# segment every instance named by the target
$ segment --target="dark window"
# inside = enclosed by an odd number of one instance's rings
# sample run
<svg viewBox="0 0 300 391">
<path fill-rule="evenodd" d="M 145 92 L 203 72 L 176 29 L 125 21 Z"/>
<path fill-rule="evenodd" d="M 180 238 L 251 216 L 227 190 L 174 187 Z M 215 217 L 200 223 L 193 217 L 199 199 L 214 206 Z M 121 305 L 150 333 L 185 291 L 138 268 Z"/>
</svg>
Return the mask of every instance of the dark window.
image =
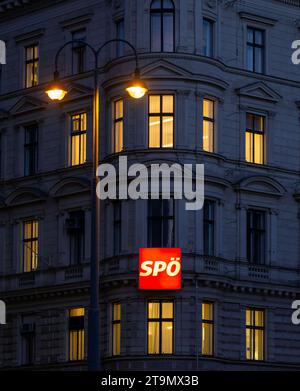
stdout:
<svg viewBox="0 0 300 391">
<path fill-rule="evenodd" d="M 254 72 L 261 73 L 265 73 L 265 32 L 259 29 L 248 27 L 247 30 L 247 69 Z"/>
<path fill-rule="evenodd" d="M 38 84 L 39 61 L 39 46 L 36 44 L 29 46 L 25 48 L 25 87 L 27 88 L 35 86 Z"/>
<path fill-rule="evenodd" d="M 174 37 L 175 33 L 174 24 L 175 14 L 173 0 L 153 0 L 151 4 L 151 52 L 174 52 Z"/>
<path fill-rule="evenodd" d="M 119 39 L 125 39 L 125 26 L 124 19 L 120 19 L 116 21 L 116 38 Z M 117 42 L 116 45 L 116 51 L 117 57 L 120 57 L 124 55 L 124 43 L 122 42 Z"/>
<path fill-rule="evenodd" d="M 206 199 L 204 203 L 203 214 L 203 247 L 204 255 L 214 256 L 215 254 L 215 202 L 207 200 Z"/>
<path fill-rule="evenodd" d="M 26 176 L 33 175 L 37 172 L 38 152 L 38 126 L 36 125 L 32 125 L 24 127 L 25 133 L 24 156 L 24 175 Z"/>
<path fill-rule="evenodd" d="M 266 248 L 266 234 L 265 221 L 266 217 L 265 212 L 256 210 L 248 210 L 247 213 L 247 257 L 249 262 L 255 264 L 265 264 Z"/>
<path fill-rule="evenodd" d="M 214 22 L 208 19 L 204 19 L 203 22 L 203 54 L 204 56 L 213 57 L 214 53 L 214 47 L 213 43 L 214 39 Z"/>
<path fill-rule="evenodd" d="M 158 200 L 148 200 L 148 241 L 149 247 L 174 247 L 174 200 L 164 200 L 160 199 Z"/>
<path fill-rule="evenodd" d="M 84 224 L 84 211 L 75 211 L 69 213 L 69 217 L 66 221 L 67 231 L 68 231 L 69 243 L 70 265 L 77 265 L 83 262 L 84 258 L 84 233 L 85 229 Z"/>
<path fill-rule="evenodd" d="M 155 300 L 148 302 L 148 354 L 173 354 L 174 326 L 174 303 L 171 301 L 158 300 Z"/>
<path fill-rule="evenodd" d="M 84 343 L 85 335 L 84 326 L 84 322 L 85 308 L 74 308 L 69 310 L 69 361 L 78 361 L 84 359 Z"/>
<path fill-rule="evenodd" d="M 121 231 L 122 225 L 121 221 L 122 212 L 121 203 L 119 202 L 115 202 L 113 207 L 114 209 L 113 213 L 114 213 L 113 229 L 114 231 L 114 255 L 118 255 L 120 253 L 121 249 L 121 238 L 122 240 Z"/>
<path fill-rule="evenodd" d="M 72 44 L 72 73 L 74 74 L 81 73 L 85 71 L 86 53 L 86 45 L 83 43 L 77 42 Z M 86 31 L 87 30 L 83 29 L 82 30 L 74 31 L 72 34 L 72 40 L 75 40 L 85 42 L 86 40 Z"/>
<path fill-rule="evenodd" d="M 247 308 L 246 311 L 246 359 L 249 360 L 261 361 L 264 360 L 265 332 L 265 311 L 263 310 L 255 309 L 251 308 Z"/>
<path fill-rule="evenodd" d="M 264 164 L 265 158 L 264 154 L 265 122 L 265 118 L 264 116 L 247 113 L 246 122 L 246 128 L 245 151 L 245 155 L 246 161 L 253 163 L 260 164 Z"/>
<path fill-rule="evenodd" d="M 24 321 L 21 326 L 21 332 L 22 354 L 22 364 L 25 365 L 30 365 L 34 364 L 35 358 L 35 324 L 33 323 L 28 323 Z"/>
</svg>

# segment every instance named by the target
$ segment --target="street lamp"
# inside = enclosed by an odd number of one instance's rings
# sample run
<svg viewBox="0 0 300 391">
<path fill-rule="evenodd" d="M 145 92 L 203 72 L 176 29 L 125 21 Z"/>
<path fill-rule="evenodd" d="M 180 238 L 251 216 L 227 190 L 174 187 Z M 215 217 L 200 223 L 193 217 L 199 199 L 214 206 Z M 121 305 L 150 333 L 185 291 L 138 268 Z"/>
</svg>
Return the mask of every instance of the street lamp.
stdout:
<svg viewBox="0 0 300 391">
<path fill-rule="evenodd" d="M 140 73 L 138 65 L 138 56 L 135 47 L 128 41 L 121 39 L 113 39 L 106 42 L 97 50 L 87 42 L 79 40 L 73 40 L 69 41 L 60 47 L 55 56 L 55 65 L 54 80 L 47 88 L 45 92 L 52 101 L 59 101 L 63 100 L 68 91 L 65 85 L 60 81 L 58 69 L 58 58 L 63 49 L 68 45 L 78 43 L 87 47 L 91 50 L 94 55 L 94 82 L 93 105 L 93 172 L 91 180 L 91 250 L 90 273 L 90 303 L 88 313 L 88 369 L 94 371 L 101 370 L 100 347 L 99 335 L 100 329 L 99 290 L 99 264 L 100 214 L 100 201 L 96 195 L 96 191 L 98 180 L 96 173 L 99 161 L 99 119 L 100 97 L 100 89 L 98 81 L 98 60 L 99 54 L 105 46 L 113 42 L 122 42 L 130 47 L 134 53 L 135 59 L 135 66 L 134 78 L 128 84 L 126 90 L 130 96 L 136 99 L 142 98 L 148 90 L 146 85 L 140 78 Z"/>
</svg>

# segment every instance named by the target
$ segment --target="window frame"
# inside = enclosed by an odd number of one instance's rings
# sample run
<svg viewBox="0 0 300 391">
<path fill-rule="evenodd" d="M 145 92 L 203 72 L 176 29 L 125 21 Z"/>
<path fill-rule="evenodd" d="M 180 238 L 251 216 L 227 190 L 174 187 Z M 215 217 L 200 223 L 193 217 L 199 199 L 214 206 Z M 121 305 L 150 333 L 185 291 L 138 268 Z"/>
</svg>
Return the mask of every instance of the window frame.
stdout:
<svg viewBox="0 0 300 391">
<path fill-rule="evenodd" d="M 174 53 L 175 51 L 175 8 L 174 1 L 172 0 L 173 6 L 172 8 L 164 8 L 163 5 L 164 0 L 160 0 L 160 8 L 152 8 L 152 6 L 155 0 L 152 0 L 150 6 L 150 52 L 157 53 L 165 52 L 168 53 Z M 173 40 L 173 47 L 171 51 L 165 51 L 164 48 L 164 16 L 167 14 L 172 14 L 173 32 L 172 36 Z M 159 14 L 160 16 L 160 50 L 158 51 L 154 51 L 152 47 L 152 36 L 153 32 L 152 23 L 152 18 L 154 14 Z"/>
<path fill-rule="evenodd" d="M 246 67 L 247 71 L 255 73 L 264 74 L 266 73 L 266 30 L 262 28 L 251 25 L 247 25 L 246 28 Z M 255 68 L 256 60 L 256 56 L 255 51 L 256 53 L 256 48 L 260 49 L 262 52 L 262 70 L 258 72 Z M 248 64 L 248 48 L 251 47 L 252 49 L 253 60 L 252 63 L 252 67 L 253 68 L 249 69 Z M 262 34 L 262 44 L 259 44 L 255 42 L 256 31 L 261 32 Z M 248 30 L 252 30 L 254 40 L 253 42 L 249 42 L 248 37 Z"/>
<path fill-rule="evenodd" d="M 262 308 L 247 306 L 245 312 L 245 338 L 247 338 L 247 329 L 252 330 L 261 330 L 263 333 L 263 346 L 262 344 L 263 359 L 259 360 L 260 359 L 255 359 L 255 348 L 256 344 L 255 331 L 252 336 L 253 337 L 254 337 L 252 341 L 251 341 L 253 348 L 253 352 L 249 352 L 252 357 L 253 358 L 247 358 L 247 339 L 246 342 L 246 348 L 245 352 L 247 361 L 255 361 L 262 362 L 266 361 L 266 312 L 265 308 Z M 246 315 L 248 310 L 255 315 L 254 316 L 254 324 L 255 322 L 255 318 L 256 312 L 262 312 L 263 316 L 263 326 L 251 325 L 247 325 L 247 320 Z"/>
<path fill-rule="evenodd" d="M 68 348 L 69 346 L 68 353 L 68 361 L 73 362 L 83 361 L 85 357 L 85 338 L 86 334 L 85 329 L 85 317 L 86 311 L 84 307 L 74 307 L 68 309 Z M 76 347 L 77 355 L 76 359 L 72 358 L 71 357 L 71 332 L 77 331 L 83 332 L 81 336 L 82 340 L 82 345 L 84 345 L 79 348 L 79 335 L 77 332 L 76 337 Z M 71 319 L 75 319 L 73 318 L 80 318 L 80 320 L 76 322 L 79 323 L 83 322 L 83 325 L 80 329 L 79 326 L 76 328 L 75 327 L 71 328 Z M 82 310 L 83 308 L 83 315 L 77 316 L 71 316 L 71 311 L 74 310 L 78 310 L 78 309 Z M 81 350 L 82 356 L 79 356 L 79 351 L 82 347 L 83 348 L 82 352 Z"/>
<path fill-rule="evenodd" d="M 201 52 L 203 56 L 210 58 L 214 58 L 215 56 L 215 25 L 216 21 L 213 19 L 206 16 L 204 16 L 202 22 L 202 38 L 203 36 L 202 45 L 202 50 Z M 205 25 L 206 21 L 211 27 L 211 31 L 210 29 L 211 35 L 210 39 L 211 39 L 210 45 L 211 43 L 211 52 L 210 54 L 206 54 L 204 49 L 205 49 L 206 44 L 205 46 L 204 33 Z"/>
<path fill-rule="evenodd" d="M 174 299 L 150 299 L 146 301 L 147 305 L 147 355 L 150 356 L 159 356 L 157 355 L 169 356 L 174 355 L 175 349 L 174 350 L 175 346 L 174 344 L 175 340 L 175 303 Z M 172 352 L 170 353 L 162 353 L 162 323 L 164 322 L 172 322 Z M 149 353 L 149 324 L 153 322 L 159 323 L 159 352 L 157 353 Z M 162 304 L 165 303 L 172 303 L 172 306 L 173 318 L 163 318 L 162 315 Z M 159 303 L 159 318 L 149 318 L 149 304 L 152 303 Z"/>
<path fill-rule="evenodd" d="M 31 218 L 33 219 L 27 219 L 22 222 L 22 273 L 34 272 L 38 268 L 39 260 L 39 223 L 38 219 Z M 30 267 L 27 271 L 26 259 L 25 252 L 25 248 L 30 251 Z M 30 224 L 31 237 L 25 239 L 25 230 L 26 224 Z M 37 236 L 32 236 L 35 229 L 37 232 Z M 37 248 L 37 251 L 33 249 L 33 248 Z M 34 226 L 36 223 L 36 228 Z"/>
<path fill-rule="evenodd" d="M 263 114 L 254 112 L 247 111 L 246 114 L 245 138 L 245 161 L 250 164 L 261 165 L 265 165 L 266 163 L 266 128 L 267 116 Z M 257 134 L 262 136 L 262 163 L 255 162 L 255 135 Z M 246 146 L 247 138 L 247 133 L 249 133 L 251 137 L 252 148 L 251 153 L 251 161 L 250 161 L 246 159 L 247 155 L 247 144 Z M 263 129 L 262 131 L 256 130 L 255 129 L 255 117 L 259 117 L 263 119 Z M 248 128 L 247 124 L 248 122 L 248 116 L 252 116 L 253 117 L 252 124 L 252 129 Z"/>
<path fill-rule="evenodd" d="M 113 149 L 113 153 L 120 153 L 125 150 L 124 149 L 124 110 L 125 102 L 124 98 L 120 97 L 120 98 L 114 100 L 113 103 Z M 117 124 L 118 124 L 121 123 L 122 125 L 122 145 L 120 149 L 117 149 L 116 142 L 117 138 L 116 136 L 117 128 Z M 116 111 L 117 104 L 122 101 L 122 116 L 117 118 L 116 115 L 117 109 Z"/>
<path fill-rule="evenodd" d="M 122 337 L 121 339 L 122 325 L 122 306 L 120 301 L 116 301 L 112 303 L 111 310 L 111 352 L 113 357 L 116 357 L 121 355 L 121 343 Z M 116 325 L 120 325 L 120 336 L 119 334 L 120 339 L 119 344 L 120 348 L 120 352 L 119 353 L 115 353 L 115 344 L 114 346 L 115 339 L 115 335 L 114 326 Z M 114 307 L 115 305 L 119 305 L 120 307 L 120 319 L 114 319 Z"/>
<path fill-rule="evenodd" d="M 175 94 L 171 93 L 150 93 L 152 94 L 148 94 L 148 117 L 147 115 L 148 123 L 148 149 L 160 149 L 165 150 L 163 149 L 169 150 L 174 149 L 175 145 Z M 158 147 L 151 147 L 150 144 L 150 118 L 152 117 L 159 117 L 160 123 L 160 146 Z M 170 147 L 165 147 L 162 145 L 163 139 L 163 118 L 166 117 L 172 117 L 173 119 L 173 127 L 172 142 L 172 146 Z M 159 96 L 160 98 L 160 111 L 156 113 L 150 113 L 150 97 L 153 96 Z M 168 112 L 164 113 L 163 110 L 163 97 L 165 96 L 172 96 L 173 98 L 173 112 Z"/>
<path fill-rule="evenodd" d="M 203 324 L 207 324 L 211 325 L 212 329 L 212 344 L 211 349 L 212 353 L 210 354 L 204 354 L 203 351 L 203 344 L 201 347 L 201 352 L 202 356 L 207 357 L 214 357 L 215 353 L 215 304 L 213 301 L 205 300 L 203 301 L 202 302 L 202 309 L 204 304 L 211 305 L 212 307 L 212 320 L 207 320 L 203 318 L 203 312 L 202 310 L 201 316 L 201 341 L 203 341 Z"/>
<path fill-rule="evenodd" d="M 215 141 L 216 137 L 215 133 L 216 129 L 216 100 L 210 97 L 209 97 L 204 96 L 202 102 L 202 114 L 203 112 L 202 119 L 202 148 L 204 152 L 211 153 L 215 153 Z M 204 123 L 207 122 L 212 123 L 213 128 L 212 131 L 212 151 L 206 150 L 204 148 L 204 141 L 203 143 L 204 137 Z M 213 106 L 213 117 L 210 117 L 204 116 L 204 101 L 208 101 L 212 102 Z"/>
<path fill-rule="evenodd" d="M 25 88 L 31 88 L 37 86 L 39 83 L 39 68 L 40 50 L 40 46 L 38 42 L 34 42 L 24 47 L 25 57 L 25 75 L 24 82 Z M 29 85 L 28 82 L 29 82 L 27 72 L 28 66 L 31 66 L 31 82 Z M 33 52 L 33 56 L 28 61 L 27 56 L 27 50 L 29 50 L 30 48 Z M 37 48 L 38 52 L 38 56 L 36 58 L 35 55 L 35 48 Z M 37 64 L 37 72 L 35 75 L 35 64 Z M 36 74 L 37 78 L 37 80 L 35 84 L 34 77 Z"/>
</svg>

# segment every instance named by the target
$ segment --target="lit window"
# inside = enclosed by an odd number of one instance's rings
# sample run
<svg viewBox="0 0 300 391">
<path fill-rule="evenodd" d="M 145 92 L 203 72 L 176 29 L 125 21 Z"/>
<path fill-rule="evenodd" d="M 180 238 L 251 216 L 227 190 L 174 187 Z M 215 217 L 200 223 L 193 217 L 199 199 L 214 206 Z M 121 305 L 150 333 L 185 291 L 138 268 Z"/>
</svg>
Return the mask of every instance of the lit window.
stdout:
<svg viewBox="0 0 300 391">
<path fill-rule="evenodd" d="M 203 150 L 209 152 L 214 152 L 214 130 L 215 124 L 214 101 L 209 99 L 203 99 Z"/>
<path fill-rule="evenodd" d="M 264 164 L 264 144 L 265 122 L 265 118 L 264 116 L 247 113 L 246 119 L 247 121 L 245 147 L 246 161 L 249 162 L 259 164 Z"/>
<path fill-rule="evenodd" d="M 173 139 L 174 127 L 174 95 L 149 95 L 149 148 L 172 148 L 174 143 Z"/>
<path fill-rule="evenodd" d="M 172 0 L 153 0 L 151 4 L 151 52 L 174 52 L 174 39 L 175 33 L 174 22 L 175 16 L 174 5 Z"/>
<path fill-rule="evenodd" d="M 82 164 L 86 162 L 86 144 L 87 122 L 87 118 L 86 113 L 76 114 L 71 116 L 71 166 Z"/>
<path fill-rule="evenodd" d="M 173 354 L 173 340 L 174 318 L 174 303 L 170 301 L 162 301 L 152 301 L 148 302 L 148 354 Z"/>
<path fill-rule="evenodd" d="M 38 150 L 38 128 L 36 124 L 34 125 L 27 126 L 24 128 L 25 132 L 24 157 L 24 175 L 26 176 L 33 175 L 37 172 Z"/>
<path fill-rule="evenodd" d="M 119 255 L 121 248 L 122 234 L 121 236 L 122 224 L 122 210 L 121 203 L 117 201 L 113 203 L 113 215 L 114 213 L 113 221 L 114 241 L 114 255 Z"/>
<path fill-rule="evenodd" d="M 205 200 L 204 204 L 203 213 L 203 218 L 204 216 L 203 223 L 203 250 L 205 255 L 214 256 L 215 254 L 215 204 L 214 202 L 209 200 Z"/>
<path fill-rule="evenodd" d="M 209 57 L 213 57 L 214 54 L 213 49 L 213 42 L 214 36 L 213 38 L 214 26 L 214 22 L 208 19 L 204 19 L 203 22 L 203 55 Z"/>
<path fill-rule="evenodd" d="M 202 302 L 202 353 L 203 355 L 212 356 L 214 353 L 214 314 L 213 316 L 214 307 L 213 303 L 204 302 L 203 304 Z"/>
<path fill-rule="evenodd" d="M 69 310 L 69 361 L 78 361 L 84 359 L 84 340 L 85 336 L 84 327 L 84 318 L 85 312 L 84 308 L 74 308 Z"/>
<path fill-rule="evenodd" d="M 29 46 L 25 48 L 25 87 L 27 88 L 35 86 L 38 84 L 39 61 L 39 46 L 36 44 Z"/>
<path fill-rule="evenodd" d="M 119 303 L 113 303 L 112 308 L 112 352 L 113 356 L 120 355 L 121 347 L 121 304 Z"/>
<path fill-rule="evenodd" d="M 24 221 L 23 224 L 23 272 L 30 272 L 36 270 L 38 265 L 38 220 L 31 220 L 29 221 Z"/>
<path fill-rule="evenodd" d="M 246 311 L 246 360 L 264 360 L 265 331 L 265 314 L 264 310 L 260 310 L 249 308 Z"/>
<path fill-rule="evenodd" d="M 72 40 L 82 41 L 83 43 L 78 42 L 72 44 L 72 73 L 75 74 L 81 73 L 85 71 L 86 50 L 86 46 L 84 43 L 86 41 L 86 31 L 87 30 L 83 29 L 82 30 L 74 31 L 72 34 Z"/>
<path fill-rule="evenodd" d="M 123 99 L 120 99 L 115 102 L 114 103 L 114 152 L 117 153 L 123 150 Z"/>
<path fill-rule="evenodd" d="M 265 224 L 266 216 L 264 211 L 256 210 L 247 210 L 247 254 L 248 262 L 255 264 L 265 264 L 266 248 L 266 229 Z"/>
<path fill-rule="evenodd" d="M 247 69 L 253 72 L 264 73 L 265 69 L 265 32 L 259 29 L 248 27 L 247 30 Z"/>
<path fill-rule="evenodd" d="M 174 199 L 166 200 L 161 199 L 157 200 L 148 200 L 148 247 L 170 247 L 174 246 L 175 239 L 174 230 Z"/>
<path fill-rule="evenodd" d="M 125 26 L 124 19 L 120 19 L 116 21 L 116 38 L 119 39 L 125 39 Z M 120 57 L 124 55 L 124 43 L 122 42 L 118 42 L 117 41 L 116 46 L 117 57 Z"/>
</svg>

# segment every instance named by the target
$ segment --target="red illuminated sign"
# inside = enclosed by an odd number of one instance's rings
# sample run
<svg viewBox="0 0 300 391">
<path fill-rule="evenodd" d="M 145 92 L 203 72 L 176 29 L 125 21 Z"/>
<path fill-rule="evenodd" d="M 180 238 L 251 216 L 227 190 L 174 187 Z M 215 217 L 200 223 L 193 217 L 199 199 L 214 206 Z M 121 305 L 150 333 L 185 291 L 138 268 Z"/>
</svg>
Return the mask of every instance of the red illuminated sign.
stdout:
<svg viewBox="0 0 300 391">
<path fill-rule="evenodd" d="M 139 251 L 139 288 L 145 290 L 177 290 L 181 289 L 181 248 L 141 248 Z"/>
</svg>

